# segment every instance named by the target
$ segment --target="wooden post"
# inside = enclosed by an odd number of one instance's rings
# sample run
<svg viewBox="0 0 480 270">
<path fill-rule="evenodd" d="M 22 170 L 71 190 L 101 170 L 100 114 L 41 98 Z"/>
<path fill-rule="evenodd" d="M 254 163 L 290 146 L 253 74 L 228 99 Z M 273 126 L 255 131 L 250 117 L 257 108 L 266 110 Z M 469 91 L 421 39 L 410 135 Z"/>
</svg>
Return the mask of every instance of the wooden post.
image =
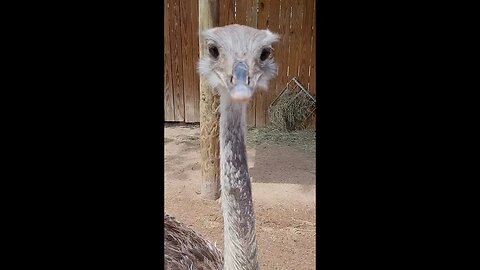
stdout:
<svg viewBox="0 0 480 270">
<path fill-rule="evenodd" d="M 219 141 L 219 97 L 213 94 L 212 90 L 203 78 L 200 75 L 200 137 L 201 159 L 202 183 L 201 191 L 202 197 L 206 199 L 215 200 L 220 197 L 220 192 Z M 219 26 L 219 5 L 218 0 L 199 0 L 199 33 L 210 28 Z M 199 52 L 200 58 L 207 52 L 205 41 L 199 38 Z"/>
</svg>

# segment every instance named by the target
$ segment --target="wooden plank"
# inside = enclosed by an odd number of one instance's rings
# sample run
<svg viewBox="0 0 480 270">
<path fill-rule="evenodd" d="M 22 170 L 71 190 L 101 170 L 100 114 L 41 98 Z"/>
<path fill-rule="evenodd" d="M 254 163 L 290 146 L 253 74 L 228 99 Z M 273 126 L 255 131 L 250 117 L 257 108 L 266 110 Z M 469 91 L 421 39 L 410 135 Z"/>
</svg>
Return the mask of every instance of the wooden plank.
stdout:
<svg viewBox="0 0 480 270">
<path fill-rule="evenodd" d="M 235 0 L 221 0 L 220 3 L 221 11 L 219 15 L 219 26 L 223 26 L 236 23 L 235 22 Z"/>
<path fill-rule="evenodd" d="M 276 53 L 276 57 L 279 68 L 278 73 L 276 85 L 275 94 L 278 94 L 283 88 L 286 84 L 287 78 L 288 65 L 289 41 L 290 9 L 287 0 L 280 0 L 281 4 L 279 12 L 279 27 L 278 32 L 281 33 L 282 38 L 278 44 Z"/>
<path fill-rule="evenodd" d="M 291 78 L 296 77 L 299 82 L 306 87 L 308 84 L 308 65 L 305 65 L 301 60 L 306 47 L 311 48 L 303 42 L 304 32 L 304 26 L 306 29 L 309 25 L 305 25 L 303 20 L 305 15 L 306 9 L 305 0 L 290 0 L 292 7 L 292 13 L 290 35 L 290 52 L 288 56 L 289 58 L 288 63 L 289 61 L 290 70 L 288 80 L 293 79 Z"/>
<path fill-rule="evenodd" d="M 198 52 L 198 35 L 196 34 L 198 31 L 198 17 L 194 17 L 194 11 L 197 7 L 198 1 L 179 1 L 181 23 L 179 35 L 181 36 L 182 61 L 183 75 L 183 86 L 185 113 L 185 122 L 194 122 L 199 120 L 199 103 L 199 98 L 198 77 L 195 70 Z"/>
<path fill-rule="evenodd" d="M 298 59 L 300 55 L 299 48 L 300 50 L 302 46 L 299 33 L 300 32 L 302 11 L 300 5 L 300 0 L 289 0 L 288 2 L 291 7 L 291 15 L 289 29 L 289 35 L 290 39 L 289 44 L 290 49 L 289 50 L 288 57 L 289 69 L 287 77 L 287 81 L 294 77 L 297 77 L 298 69 Z"/>
<path fill-rule="evenodd" d="M 310 64 L 311 69 L 310 74 L 310 80 L 309 78 L 310 84 L 309 91 L 315 98 L 317 90 L 316 83 L 316 26 L 315 22 L 316 18 L 316 9 L 315 2 L 314 0 L 313 17 L 312 15 L 313 23 L 312 21 L 313 31 L 312 29 L 313 36 L 312 40 L 311 45 L 312 56 Z"/>
<path fill-rule="evenodd" d="M 295 40 L 292 38 L 294 27 L 292 29 L 292 22 L 294 18 L 292 18 L 293 4 L 294 0 L 285 0 L 285 8 L 282 12 L 284 20 L 284 24 L 281 24 L 282 28 L 282 32 L 284 33 L 286 43 L 284 49 L 284 54 L 282 54 L 282 59 L 286 68 L 285 73 L 281 74 L 279 80 L 281 83 L 281 88 L 283 88 L 290 80 L 293 77 L 292 74 L 295 68 L 296 67 L 292 66 L 293 57 L 290 56 L 295 53 L 296 49 L 295 44 Z"/>
<path fill-rule="evenodd" d="M 283 35 L 279 30 L 279 23 L 280 3 L 276 0 L 261 0 L 259 3 L 259 14 L 257 21 L 258 28 L 262 29 L 266 28 L 273 32 L 280 34 L 281 38 L 280 42 L 273 45 L 275 61 L 279 67 L 279 74 L 281 71 L 279 60 L 282 57 L 281 52 L 281 43 L 283 39 Z M 278 76 L 270 81 L 268 90 L 258 95 L 256 106 L 256 121 L 259 120 L 259 127 L 261 127 L 264 121 L 266 126 L 270 125 L 269 124 L 268 115 L 268 107 L 279 92 L 276 87 L 278 79 Z"/>
<path fill-rule="evenodd" d="M 191 114 L 193 114 L 193 109 L 191 106 L 191 102 L 190 98 L 193 85 L 193 75 L 190 71 L 190 67 L 192 63 L 192 51 L 191 36 L 192 32 L 190 27 L 191 23 L 185 23 L 190 21 L 190 12 L 189 8 L 192 1 L 180 1 L 178 2 L 180 14 L 180 31 L 176 34 L 180 35 L 181 41 L 181 45 L 180 47 L 182 51 L 181 55 L 183 80 L 184 106 L 184 121 L 189 122 Z"/>
<path fill-rule="evenodd" d="M 286 85 L 287 81 L 288 59 L 290 36 L 289 32 L 290 20 L 290 12 L 291 10 L 288 1 L 284 0 L 281 0 L 279 4 L 272 4 L 271 7 L 274 8 L 278 8 L 278 15 L 274 15 L 273 12 L 271 18 L 276 17 L 276 25 L 271 22 L 272 30 L 274 26 L 278 29 L 275 31 L 281 35 L 281 40 L 277 44 L 275 50 L 275 56 L 278 67 L 278 75 L 275 81 L 275 87 L 270 93 L 268 100 L 270 104 L 280 93 Z"/>
<path fill-rule="evenodd" d="M 183 122 L 185 119 L 184 107 L 184 103 L 183 80 L 184 82 L 182 63 L 183 65 L 182 54 L 182 39 L 180 34 L 181 30 L 180 12 L 179 1 L 172 1 L 170 8 L 171 15 L 170 26 L 170 33 L 171 45 L 170 49 L 172 60 L 173 89 L 174 97 L 174 109 L 175 121 L 179 121 Z"/>
<path fill-rule="evenodd" d="M 303 0 L 289 0 L 288 5 L 291 9 L 291 15 L 289 29 L 286 31 L 289 31 L 289 45 L 288 60 L 287 60 L 289 68 L 287 72 L 286 82 L 289 82 L 292 78 L 296 77 L 302 85 L 306 86 L 308 85 L 308 72 L 306 78 L 307 80 L 303 79 L 299 79 L 299 68 L 301 65 L 301 55 L 302 51 L 305 46 L 302 41 L 302 32 L 303 28 L 302 21 L 304 15 L 305 9 L 305 5 Z"/>
<path fill-rule="evenodd" d="M 284 35 L 280 30 L 280 3 L 277 1 L 271 0 L 267 7 L 268 7 L 269 11 L 268 10 L 269 16 L 267 22 L 268 29 L 280 35 L 280 41 L 273 46 L 274 50 L 274 56 L 278 66 L 279 75 L 282 68 L 280 65 L 279 60 L 282 56 L 280 52 L 281 52 L 281 44 L 284 39 Z M 270 82 L 270 86 L 265 99 L 266 114 L 265 121 L 267 126 L 269 125 L 269 121 L 268 108 L 273 101 L 277 96 L 277 94 L 282 90 L 277 88 L 278 80 L 278 76 Z"/>
<path fill-rule="evenodd" d="M 314 35 L 312 39 L 312 48 L 313 46 L 312 53 L 312 59 L 310 64 L 310 68 L 309 87 L 309 92 L 314 96 L 316 96 L 317 87 L 316 84 L 316 36 Z"/>
<path fill-rule="evenodd" d="M 314 1 L 305 1 L 305 10 L 304 15 L 302 21 L 303 28 L 301 37 L 303 46 L 301 50 L 300 63 L 300 71 L 298 76 L 299 80 L 304 86 L 306 89 L 310 89 L 310 74 L 311 69 L 310 67 L 312 63 L 311 60 L 315 60 L 312 55 L 311 49 L 312 37 L 314 34 L 314 30 L 312 29 L 314 21 Z M 315 64 L 315 61 L 312 62 Z"/>
<path fill-rule="evenodd" d="M 173 95 L 171 69 L 171 56 L 170 49 L 169 26 L 169 20 L 170 14 L 169 3 L 172 0 L 164 1 L 164 121 L 174 121 L 174 110 Z"/>
<path fill-rule="evenodd" d="M 247 5 L 248 8 L 249 6 L 249 9 L 247 9 L 247 14 L 246 25 L 256 28 L 258 27 L 258 15 L 257 11 L 259 3 L 259 0 L 248 0 Z"/>
<path fill-rule="evenodd" d="M 305 46 L 302 54 L 303 56 L 302 61 L 308 69 L 302 70 L 300 77 L 307 88 L 310 94 L 315 97 L 316 90 L 315 85 L 311 82 L 316 80 L 315 75 L 315 54 L 316 48 L 314 43 L 315 39 L 315 1 L 306 1 L 306 10 L 305 17 L 303 21 L 306 26 L 303 32 L 303 39 L 304 44 L 308 44 L 308 46 Z M 306 127 L 309 129 L 316 129 L 316 110 L 306 121 Z M 303 74 L 304 72 L 307 76 L 306 78 Z"/>
<path fill-rule="evenodd" d="M 191 69 L 194 75 L 193 77 L 195 90 L 192 95 L 193 101 L 193 122 L 200 122 L 200 88 L 199 90 L 200 84 L 200 77 L 197 71 L 197 64 L 199 60 L 199 33 L 198 18 L 199 14 L 198 13 L 199 9 L 198 5 L 198 1 L 193 1 L 191 8 L 192 9 L 191 18 L 192 26 L 193 26 L 192 30 L 193 48 L 192 46 L 193 54 L 193 62 L 191 66 Z"/>
<path fill-rule="evenodd" d="M 235 23 L 237 24 L 246 25 L 247 19 L 248 0 L 235 0 L 236 6 L 236 14 Z"/>
<path fill-rule="evenodd" d="M 258 90 L 256 94 L 255 107 L 255 121 L 256 127 L 263 127 L 267 124 L 266 120 L 268 105 L 267 101 L 268 92 L 262 90 Z M 259 10 L 257 16 L 257 29 L 268 29 L 269 12 L 271 1 L 269 0 L 260 0 L 258 4 Z M 271 80 L 269 85 L 275 85 L 275 81 Z"/>
</svg>

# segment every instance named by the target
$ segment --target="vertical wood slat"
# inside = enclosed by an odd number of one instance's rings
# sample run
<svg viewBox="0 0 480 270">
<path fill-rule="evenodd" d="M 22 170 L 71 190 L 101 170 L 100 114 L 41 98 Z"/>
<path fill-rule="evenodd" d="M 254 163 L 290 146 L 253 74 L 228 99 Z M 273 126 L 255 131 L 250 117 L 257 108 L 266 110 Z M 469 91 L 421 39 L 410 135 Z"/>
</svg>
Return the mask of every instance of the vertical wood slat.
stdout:
<svg viewBox="0 0 480 270">
<path fill-rule="evenodd" d="M 234 1 L 236 4 L 236 14 L 235 23 L 237 24 L 246 25 L 247 21 L 247 13 L 248 15 L 247 9 L 248 9 L 247 5 L 248 0 L 234 0 Z"/>
<path fill-rule="evenodd" d="M 220 3 L 221 11 L 219 15 L 219 26 L 223 26 L 236 23 L 235 22 L 235 14 L 234 16 L 235 10 L 235 0 L 221 0 Z"/>
<path fill-rule="evenodd" d="M 281 39 L 277 44 L 275 50 L 275 57 L 278 67 L 278 74 L 275 80 L 275 87 L 269 92 L 268 101 L 268 105 L 278 96 L 285 86 L 287 82 L 288 59 L 289 39 L 290 33 L 289 29 L 290 19 L 290 8 L 287 0 L 280 0 L 279 2 L 273 3 L 270 6 L 274 12 L 270 12 L 270 21 L 271 29 L 276 33 L 280 34 Z M 273 21 L 273 17 L 275 17 L 276 23 L 274 25 Z"/>
<path fill-rule="evenodd" d="M 279 75 L 279 85 L 277 85 L 277 90 L 281 91 L 286 85 L 289 79 L 291 73 L 290 69 L 292 69 L 291 63 L 289 63 L 290 53 L 294 51 L 295 47 L 291 46 L 291 32 L 290 28 L 291 22 L 291 14 L 292 9 L 291 4 L 289 0 L 283 0 L 282 3 L 283 3 L 281 12 L 280 25 L 281 29 L 280 30 L 284 37 L 282 46 L 281 61 L 282 71 Z"/>
<path fill-rule="evenodd" d="M 265 91 L 257 91 L 256 95 L 255 112 L 255 121 L 256 127 L 265 127 L 268 123 L 268 107 L 272 100 L 272 96 L 271 92 L 274 91 L 276 83 L 276 79 L 272 79 L 269 84 L 269 89 Z M 278 24 L 278 6 L 280 5 L 275 5 L 272 0 L 260 0 L 258 4 L 259 6 L 259 11 L 257 15 L 257 27 L 260 29 L 268 29 L 273 32 L 277 33 L 277 27 L 269 24 L 272 23 L 274 25 Z M 276 51 L 274 54 L 275 58 L 277 57 Z M 276 6 L 277 8 L 276 10 L 272 5 Z M 272 17 L 273 13 L 277 15 Z M 274 49 L 276 50 L 276 45 L 274 45 Z"/>
<path fill-rule="evenodd" d="M 290 50 L 288 62 L 290 66 L 290 70 L 288 78 L 288 81 L 294 77 L 296 77 L 299 82 L 306 87 L 308 84 L 308 61 L 302 63 L 303 57 L 306 51 L 305 48 L 310 49 L 309 43 L 305 44 L 303 39 L 304 37 L 305 29 L 309 25 L 305 25 L 303 20 L 305 15 L 306 9 L 305 11 L 306 5 L 305 0 L 290 0 L 291 2 L 292 10 L 290 42 Z"/>
<path fill-rule="evenodd" d="M 183 74 L 184 112 L 185 110 L 185 122 L 199 122 L 199 98 L 200 94 L 199 89 L 199 79 L 195 67 L 198 60 L 198 34 L 197 36 L 198 28 L 198 11 L 194 12 L 198 7 L 198 1 L 179 1 L 181 17 L 181 31 L 178 33 L 181 37 L 182 62 Z"/>
<path fill-rule="evenodd" d="M 171 60 L 169 30 L 169 2 L 172 0 L 164 1 L 164 13 L 165 11 L 164 18 L 164 121 L 175 121 L 174 115 L 173 94 L 172 83 Z"/>
<path fill-rule="evenodd" d="M 282 50 L 284 42 L 284 36 L 279 27 L 280 3 L 271 1 L 262 1 L 260 5 L 260 9 L 263 6 L 264 11 L 260 13 L 258 18 L 259 28 L 263 28 L 264 25 L 268 26 L 269 30 L 276 33 L 280 35 L 280 41 L 274 45 L 275 52 L 274 53 L 275 60 L 278 66 L 278 74 L 281 74 L 284 68 L 281 63 L 281 59 L 285 57 L 285 54 L 282 54 Z M 263 97 L 263 104 L 259 105 L 259 108 L 263 106 L 263 110 L 260 108 L 257 110 L 259 114 L 263 112 L 264 114 L 263 118 L 265 118 L 265 125 L 269 126 L 268 112 L 268 108 L 274 99 L 275 99 L 282 89 L 277 88 L 279 78 L 278 76 L 271 80 L 269 84 L 269 88 L 267 92 L 261 94 Z M 257 118 L 261 118 L 258 115 Z"/>
<path fill-rule="evenodd" d="M 290 50 L 288 62 L 290 67 L 290 73 L 289 71 L 288 81 L 294 77 L 296 77 L 301 84 L 308 90 L 310 80 L 309 71 L 312 60 L 311 48 L 312 30 L 312 26 L 313 16 L 308 16 L 314 12 L 307 12 L 309 7 L 313 11 L 313 1 L 297 0 L 290 0 L 290 6 L 292 6 L 293 13 L 291 18 L 290 43 Z M 314 114 L 306 120 L 306 126 L 312 129 L 315 119 L 315 114 Z M 313 92 L 309 90 L 310 93 L 314 94 Z"/>
<path fill-rule="evenodd" d="M 192 1 L 191 12 L 191 21 L 195 23 L 193 23 L 192 34 L 191 38 L 193 39 L 193 52 L 192 50 L 193 58 L 193 63 L 190 63 L 190 67 L 194 75 L 194 86 L 196 87 L 193 96 L 193 106 L 194 110 L 193 121 L 198 123 L 200 119 L 200 91 L 199 87 L 200 83 L 200 76 L 197 71 L 197 65 L 199 58 L 199 42 L 198 35 L 199 37 L 198 28 L 198 12 L 199 8 L 198 5 L 198 1 Z"/>
<path fill-rule="evenodd" d="M 173 90 L 174 88 L 174 107 L 175 121 L 184 121 L 185 117 L 184 110 L 185 110 L 184 103 L 184 94 L 183 92 L 184 88 L 183 83 L 184 81 L 182 53 L 182 39 L 180 34 L 181 30 L 180 12 L 179 1 L 172 1 L 170 8 L 171 15 L 170 26 L 170 36 L 171 44 L 170 48 L 172 60 Z"/>
<path fill-rule="evenodd" d="M 316 94 L 316 42 L 316 20 L 316 8 L 315 1 L 313 1 L 313 10 L 312 21 L 310 22 L 312 25 L 312 34 L 311 49 L 311 53 L 312 57 L 310 63 L 311 68 L 310 77 L 310 87 L 309 92 L 315 96 Z"/>
<path fill-rule="evenodd" d="M 304 87 L 308 89 L 311 94 L 313 94 L 311 90 L 310 76 L 312 61 L 313 59 L 313 65 L 315 60 L 314 56 L 311 51 L 312 36 L 314 35 L 314 31 L 312 23 L 314 23 L 314 15 L 313 11 L 315 2 L 313 1 L 306 1 L 305 6 L 305 10 L 304 17 L 302 21 L 304 27 L 302 30 L 302 34 L 301 38 L 304 45 L 302 48 L 301 59 L 301 65 L 302 65 L 300 74 L 299 79 L 302 83 Z"/>
<path fill-rule="evenodd" d="M 315 98 L 316 96 L 316 61 L 315 63 L 316 57 L 316 31 L 315 27 L 316 27 L 315 21 L 316 17 L 316 10 L 315 1 L 313 1 L 313 8 L 312 17 L 310 23 L 312 25 L 311 44 L 311 53 L 312 57 L 310 62 L 310 66 L 309 87 L 309 91 Z M 307 118 L 307 128 L 314 129 L 316 128 L 316 114 L 318 110 L 316 110 L 308 120 Z"/>
<path fill-rule="evenodd" d="M 291 8 L 291 15 L 289 28 L 290 34 L 289 47 L 290 47 L 287 60 L 289 67 L 287 78 L 287 82 L 294 77 L 298 77 L 299 59 L 302 47 L 301 40 L 301 27 L 302 11 L 301 0 L 289 0 L 289 5 Z"/>
</svg>

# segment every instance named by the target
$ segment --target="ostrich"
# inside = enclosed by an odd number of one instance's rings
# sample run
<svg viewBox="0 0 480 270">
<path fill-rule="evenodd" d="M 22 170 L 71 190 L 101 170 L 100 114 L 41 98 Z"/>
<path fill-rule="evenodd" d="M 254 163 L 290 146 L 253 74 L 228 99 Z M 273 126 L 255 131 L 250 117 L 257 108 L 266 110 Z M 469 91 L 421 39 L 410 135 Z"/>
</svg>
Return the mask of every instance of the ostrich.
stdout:
<svg viewBox="0 0 480 270">
<path fill-rule="evenodd" d="M 198 71 L 215 90 L 220 96 L 220 162 L 221 202 L 224 221 L 224 258 L 216 247 L 196 233 L 177 222 L 171 217 L 165 214 L 165 236 L 164 241 L 165 255 L 165 269 L 259 269 L 257 254 L 257 249 L 255 227 L 255 218 L 253 206 L 251 184 L 248 171 L 245 142 L 246 130 L 246 110 L 248 102 L 257 88 L 267 90 L 268 81 L 277 75 L 277 67 L 272 56 L 272 44 L 279 40 L 279 36 L 267 30 L 261 30 L 236 24 L 205 30 L 201 35 L 208 45 L 208 53 L 199 60 Z"/>
</svg>

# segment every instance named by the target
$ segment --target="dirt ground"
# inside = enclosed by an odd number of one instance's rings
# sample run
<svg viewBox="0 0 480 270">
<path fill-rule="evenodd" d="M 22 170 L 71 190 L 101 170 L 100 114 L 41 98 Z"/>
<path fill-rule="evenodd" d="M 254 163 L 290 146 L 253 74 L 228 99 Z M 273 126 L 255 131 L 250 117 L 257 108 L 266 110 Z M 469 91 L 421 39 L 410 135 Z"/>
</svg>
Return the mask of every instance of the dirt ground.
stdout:
<svg viewBox="0 0 480 270">
<path fill-rule="evenodd" d="M 253 198 L 256 217 L 259 258 L 262 269 L 289 269 L 294 270 L 315 269 L 316 225 L 315 198 L 315 151 L 310 144 L 305 147 L 306 139 L 299 136 L 288 139 L 288 143 L 269 140 L 272 136 L 266 133 L 262 136 L 258 136 L 258 130 L 249 130 L 250 137 L 247 137 L 247 151 L 250 175 L 252 179 Z M 202 200 L 200 193 L 201 178 L 199 144 L 199 125 L 165 125 L 164 145 L 165 149 L 165 211 L 203 236 L 216 244 L 219 249 L 223 251 L 223 220 L 219 201 Z M 304 147 L 299 147 L 296 142 L 302 142 Z"/>
</svg>

